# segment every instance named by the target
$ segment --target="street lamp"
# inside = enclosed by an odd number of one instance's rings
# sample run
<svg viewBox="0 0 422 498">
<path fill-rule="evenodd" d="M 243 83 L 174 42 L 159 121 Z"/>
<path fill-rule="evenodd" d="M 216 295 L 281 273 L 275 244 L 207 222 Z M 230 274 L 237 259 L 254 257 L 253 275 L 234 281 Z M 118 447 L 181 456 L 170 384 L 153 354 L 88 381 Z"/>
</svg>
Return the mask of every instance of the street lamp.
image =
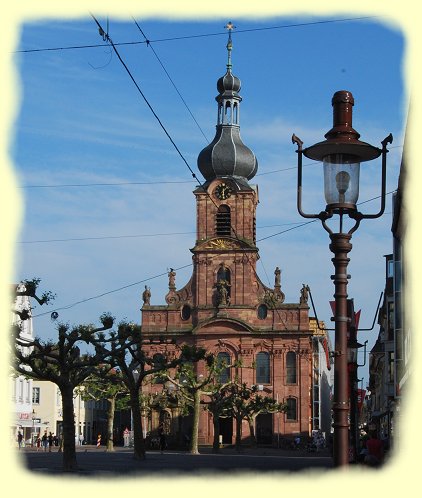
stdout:
<svg viewBox="0 0 422 498">
<path fill-rule="evenodd" d="M 349 460 L 348 441 L 348 420 L 349 404 L 348 400 L 347 335 L 348 316 L 347 311 L 347 284 L 350 277 L 346 272 L 349 261 L 348 254 L 352 248 L 350 241 L 353 233 L 358 227 L 362 219 L 373 219 L 382 216 L 385 208 L 387 143 L 392 143 L 392 134 L 382 140 L 382 150 L 359 140 L 360 134 L 352 128 L 352 108 L 355 102 L 350 91 L 337 91 L 332 98 L 333 112 L 333 128 L 325 134 L 325 140 L 302 150 L 303 142 L 294 134 L 291 141 L 298 146 L 298 171 L 297 208 L 300 215 L 305 218 L 320 219 L 324 229 L 328 232 L 331 242 L 329 247 L 334 256 L 333 261 L 335 273 L 332 277 L 335 287 L 335 311 L 333 320 L 335 324 L 335 345 L 333 417 L 334 436 L 333 447 L 334 462 L 336 466 L 346 466 Z M 302 155 L 310 159 L 323 162 L 324 176 L 324 189 L 326 204 L 325 210 L 315 214 L 307 214 L 302 209 Z M 357 204 L 359 193 L 360 164 L 377 158 L 382 155 L 381 190 L 381 199 L 379 212 L 372 214 L 364 214 L 358 211 Z M 339 230 L 335 233 L 327 224 L 327 220 L 334 216 L 339 215 Z M 343 229 L 343 218 L 346 214 L 355 223 L 347 233 Z"/>
</svg>

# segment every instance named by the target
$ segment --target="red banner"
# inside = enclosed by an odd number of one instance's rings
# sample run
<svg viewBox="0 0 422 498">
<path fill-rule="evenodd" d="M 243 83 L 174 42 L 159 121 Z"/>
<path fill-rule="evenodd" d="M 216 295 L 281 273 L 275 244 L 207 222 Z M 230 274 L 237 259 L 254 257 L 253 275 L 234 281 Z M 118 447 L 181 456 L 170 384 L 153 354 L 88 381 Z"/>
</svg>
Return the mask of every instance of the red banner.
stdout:
<svg viewBox="0 0 422 498">
<path fill-rule="evenodd" d="M 362 408 L 366 393 L 366 390 L 362 389 L 357 389 L 357 402 L 359 413 L 362 409 Z"/>
</svg>

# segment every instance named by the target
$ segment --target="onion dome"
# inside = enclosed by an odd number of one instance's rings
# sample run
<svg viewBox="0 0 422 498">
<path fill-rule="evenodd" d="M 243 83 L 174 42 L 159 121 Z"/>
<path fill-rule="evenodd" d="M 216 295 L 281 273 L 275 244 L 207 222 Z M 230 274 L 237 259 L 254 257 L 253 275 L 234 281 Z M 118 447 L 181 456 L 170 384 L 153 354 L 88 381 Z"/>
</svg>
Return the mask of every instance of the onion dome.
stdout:
<svg viewBox="0 0 422 498">
<path fill-rule="evenodd" d="M 232 49 L 231 34 L 232 24 L 230 23 L 226 26 L 229 30 L 229 39 L 227 45 L 228 55 L 227 72 L 217 82 L 217 89 L 219 93 L 216 98 L 218 105 L 218 116 L 215 136 L 212 142 L 201 151 L 197 161 L 198 167 L 207 182 L 219 177 L 232 177 L 242 180 L 249 180 L 255 176 L 258 166 L 257 160 L 254 154 L 241 140 L 239 119 L 241 98 L 238 93 L 241 87 L 240 79 L 232 74 L 231 53 Z"/>
</svg>

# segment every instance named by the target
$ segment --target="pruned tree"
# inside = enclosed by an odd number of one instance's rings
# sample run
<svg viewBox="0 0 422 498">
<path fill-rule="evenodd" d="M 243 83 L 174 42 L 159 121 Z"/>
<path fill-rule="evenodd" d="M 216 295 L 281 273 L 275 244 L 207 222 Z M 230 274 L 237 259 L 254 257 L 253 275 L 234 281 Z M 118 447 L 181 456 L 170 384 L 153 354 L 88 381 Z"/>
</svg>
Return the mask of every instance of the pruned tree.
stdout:
<svg viewBox="0 0 422 498">
<path fill-rule="evenodd" d="M 246 383 L 240 383 L 235 380 L 229 387 L 231 402 L 230 412 L 236 422 L 236 435 L 235 446 L 238 452 L 241 450 L 242 433 L 242 424 L 243 420 L 247 420 L 249 425 L 251 439 L 255 445 L 256 442 L 254 426 L 257 415 L 261 413 L 271 413 L 286 410 L 286 405 L 282 403 L 278 403 L 275 399 L 258 394 L 258 386 L 254 385 L 249 387 Z"/>
<path fill-rule="evenodd" d="M 50 340 L 44 341 L 37 337 L 32 340 L 22 339 L 21 334 L 21 324 L 17 323 L 11 328 L 12 334 L 12 365 L 14 372 L 34 379 L 53 382 L 58 386 L 62 399 L 63 433 L 63 470 L 68 471 L 77 470 L 77 464 L 75 446 L 75 433 L 73 396 L 75 388 L 81 384 L 87 377 L 93 373 L 104 360 L 102 353 L 97 349 L 92 353 L 81 353 L 80 345 L 92 343 L 96 338 L 96 334 L 111 328 L 114 320 L 111 315 L 105 313 L 100 317 L 101 327 L 90 325 L 71 326 L 67 324 L 60 323 L 57 328 L 58 332 L 58 337 L 56 341 Z M 27 295 L 35 299 L 39 304 L 44 304 L 51 299 L 51 293 L 45 293 L 40 299 L 37 295 L 38 279 L 23 282 L 24 287 L 18 286 L 17 292 L 21 295 Z"/>
<path fill-rule="evenodd" d="M 111 366 L 119 368 L 122 378 L 129 392 L 133 423 L 134 441 L 134 459 L 145 459 L 146 455 L 145 443 L 143 438 L 140 396 L 141 387 L 146 377 L 180 365 L 187 362 L 196 362 L 205 356 L 205 350 L 186 345 L 180 347 L 178 357 L 170 358 L 161 355 L 159 359 L 149 356 L 142 348 L 141 326 L 132 323 L 122 322 L 118 326 L 116 333 L 112 333 L 107 341 L 103 336 L 99 337 L 98 347 Z"/>
<path fill-rule="evenodd" d="M 234 366 L 219 362 L 215 355 L 208 353 L 205 357 L 205 367 L 204 374 L 198 374 L 193 363 L 184 363 L 179 365 L 174 375 L 167 372 L 166 377 L 177 389 L 177 391 L 187 404 L 192 409 L 193 419 L 189 450 L 191 454 L 199 454 L 198 443 L 198 435 L 200 412 L 201 404 L 212 413 L 214 426 L 214 438 L 213 447 L 214 451 L 218 451 L 219 447 L 219 418 L 229 402 L 226 398 L 231 394 L 227 389 L 231 382 L 221 382 L 221 375 L 223 371 Z M 209 397 L 207 402 L 204 397 Z"/>
<path fill-rule="evenodd" d="M 112 368 L 106 372 L 107 368 L 103 365 L 91 375 L 85 379 L 83 383 L 76 389 L 84 401 L 94 400 L 96 401 L 107 400 L 107 430 L 106 451 L 114 451 L 114 441 L 113 432 L 115 413 L 116 409 L 124 409 L 129 407 L 129 395 L 128 390 L 122 378 L 120 371 L 116 368 Z"/>
<path fill-rule="evenodd" d="M 257 440 L 255 432 L 255 423 L 256 419 L 259 414 L 285 412 L 287 409 L 287 403 L 280 403 L 272 397 L 268 396 L 263 396 L 259 394 L 255 394 L 249 401 L 245 403 L 245 417 L 248 422 L 249 426 L 250 434 L 253 446 L 257 444 Z"/>
</svg>

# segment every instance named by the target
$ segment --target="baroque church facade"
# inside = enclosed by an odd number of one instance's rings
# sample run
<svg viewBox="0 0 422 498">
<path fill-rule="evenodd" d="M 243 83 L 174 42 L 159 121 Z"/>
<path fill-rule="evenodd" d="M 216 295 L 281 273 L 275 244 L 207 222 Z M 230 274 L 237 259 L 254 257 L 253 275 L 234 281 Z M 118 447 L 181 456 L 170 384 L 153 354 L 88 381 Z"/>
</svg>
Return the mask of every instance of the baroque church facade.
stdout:
<svg viewBox="0 0 422 498">
<path fill-rule="evenodd" d="M 150 354 L 175 354 L 177 345 L 188 344 L 204 348 L 229 364 L 241 359 L 242 367 L 238 368 L 237 374 L 241 382 L 246 382 L 248 386 L 257 385 L 262 394 L 288 404 L 287 413 L 262 414 L 257 417 L 255 432 L 259 443 L 275 444 L 281 436 L 310 435 L 313 429 L 321 429 L 320 385 L 321 369 L 315 374 L 315 358 L 322 358 L 316 362 L 330 369 L 327 338 L 315 325 L 315 321 L 309 316 L 308 289 L 304 284 L 298 295 L 298 302 L 286 304 L 279 267 L 274 270 L 274 286 L 270 288 L 263 284 L 256 271 L 259 252 L 256 242 L 256 213 L 259 200 L 257 186 L 249 183 L 257 172 L 258 163 L 254 154 L 242 141 L 240 135 L 240 80 L 232 74 L 231 55 L 231 39 L 229 35 L 227 72 L 217 82 L 217 97 L 218 115 L 215 139 L 198 155 L 198 167 L 206 181 L 193 192 L 196 199 L 196 242 L 192 250 L 193 271 L 190 280 L 179 289 L 176 284 L 176 271 L 169 271 L 169 289 L 163 305 L 151 305 L 149 288 L 144 288 L 141 325 L 144 349 Z M 211 414 L 201 409 L 199 429 L 199 444 L 213 444 L 213 426 Z M 220 419 L 220 440 L 227 444 L 234 442 L 235 433 L 234 420 Z M 176 422 L 177 411 L 169 410 L 166 414 L 170 434 L 179 427 Z M 157 414 L 149 420 L 147 429 L 153 432 L 161 419 Z M 155 384 L 143 388 L 157 393 L 163 389 L 163 385 Z M 205 366 L 198 362 L 196 374 L 201 375 Z M 247 436 L 249 432 L 245 421 L 243 434 Z"/>
</svg>

